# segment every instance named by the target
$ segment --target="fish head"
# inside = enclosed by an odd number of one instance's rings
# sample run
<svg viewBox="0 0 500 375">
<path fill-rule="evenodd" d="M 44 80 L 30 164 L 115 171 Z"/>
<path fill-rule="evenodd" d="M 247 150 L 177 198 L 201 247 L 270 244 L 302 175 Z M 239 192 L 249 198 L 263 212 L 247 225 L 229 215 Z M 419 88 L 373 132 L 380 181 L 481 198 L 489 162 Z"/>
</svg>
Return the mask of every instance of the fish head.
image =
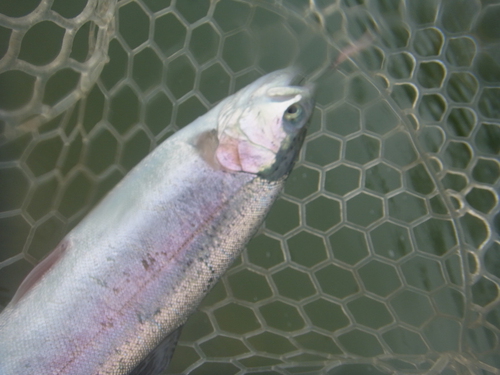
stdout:
<svg viewBox="0 0 500 375">
<path fill-rule="evenodd" d="M 277 179 L 288 173 L 291 169 L 305 137 L 308 122 L 314 109 L 313 87 L 295 85 L 291 84 L 298 76 L 298 72 L 293 69 L 287 69 L 274 72 L 262 77 L 229 98 L 224 102 L 219 113 L 217 134 L 219 142 L 215 154 L 218 163 L 226 170 L 230 171 L 252 173 L 271 179 Z"/>
</svg>

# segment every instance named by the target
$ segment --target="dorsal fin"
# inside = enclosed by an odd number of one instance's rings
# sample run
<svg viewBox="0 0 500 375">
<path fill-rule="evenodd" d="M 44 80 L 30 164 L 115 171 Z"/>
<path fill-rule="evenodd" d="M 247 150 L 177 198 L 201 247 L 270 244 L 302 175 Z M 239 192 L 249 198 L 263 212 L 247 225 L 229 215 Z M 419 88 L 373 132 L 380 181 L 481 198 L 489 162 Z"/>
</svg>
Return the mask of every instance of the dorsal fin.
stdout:
<svg viewBox="0 0 500 375">
<path fill-rule="evenodd" d="M 164 371 L 168 366 L 175 350 L 183 326 L 181 326 L 175 330 L 163 339 L 153 351 L 149 353 L 147 357 L 142 360 L 128 375 L 158 375 Z"/>
<path fill-rule="evenodd" d="M 54 250 L 32 269 L 30 273 L 26 277 L 20 285 L 10 303 L 12 305 L 18 302 L 43 276 L 48 270 L 52 268 L 55 263 L 60 259 L 65 252 L 68 246 L 68 241 L 63 239 L 59 244 Z"/>
</svg>

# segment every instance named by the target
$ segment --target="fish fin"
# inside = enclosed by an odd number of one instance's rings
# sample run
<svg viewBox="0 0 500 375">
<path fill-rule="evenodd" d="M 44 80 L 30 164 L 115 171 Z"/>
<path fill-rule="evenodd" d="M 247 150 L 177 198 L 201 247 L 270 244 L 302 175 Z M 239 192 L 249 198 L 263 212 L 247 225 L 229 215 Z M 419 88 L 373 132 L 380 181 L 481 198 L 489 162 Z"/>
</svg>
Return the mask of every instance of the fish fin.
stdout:
<svg viewBox="0 0 500 375">
<path fill-rule="evenodd" d="M 260 235 L 265 233 L 264 228 L 265 230 L 265 226 L 263 222 L 258 228 L 255 234 L 254 233 L 254 237 L 256 237 Z"/>
<path fill-rule="evenodd" d="M 11 305 L 15 304 L 42 278 L 45 273 L 50 270 L 53 266 L 63 255 L 68 247 L 68 241 L 63 239 L 59 244 L 54 250 L 33 268 L 20 285 L 13 297 L 10 303 Z"/>
<path fill-rule="evenodd" d="M 219 145 L 219 141 L 218 139 L 217 132 L 214 128 L 213 130 L 204 132 L 197 138 L 196 143 L 196 147 L 201 157 L 213 168 L 218 170 L 222 168 L 215 156 L 216 151 Z"/>
<path fill-rule="evenodd" d="M 128 375 L 157 375 L 163 372 L 167 368 L 174 353 L 183 326 L 181 326 L 164 338 L 163 341 L 158 344 L 156 348 L 145 357 Z"/>
<path fill-rule="evenodd" d="M 239 144 L 239 140 L 233 137 L 223 134 L 220 139 L 220 143 L 215 153 L 215 158 L 224 170 L 231 171 L 242 171 L 242 165 L 238 149 Z"/>
</svg>

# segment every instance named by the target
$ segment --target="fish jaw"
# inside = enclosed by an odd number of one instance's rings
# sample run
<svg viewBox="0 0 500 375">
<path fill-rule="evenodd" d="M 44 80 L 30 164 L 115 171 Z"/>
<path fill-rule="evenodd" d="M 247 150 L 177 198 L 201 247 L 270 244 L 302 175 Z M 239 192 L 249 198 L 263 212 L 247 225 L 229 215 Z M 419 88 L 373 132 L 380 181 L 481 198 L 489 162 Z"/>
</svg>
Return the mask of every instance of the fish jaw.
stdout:
<svg viewBox="0 0 500 375">
<path fill-rule="evenodd" d="M 314 106 L 312 87 L 294 86 L 290 83 L 297 77 L 298 72 L 292 68 L 275 72 L 263 77 L 240 92 L 227 99 L 222 105 L 218 121 L 218 136 L 219 144 L 216 150 L 216 159 L 225 170 L 259 174 L 263 176 L 274 176 L 274 171 L 284 169 L 291 169 L 291 164 L 283 168 L 282 164 L 287 161 L 278 156 L 284 152 L 294 154 L 291 159 L 295 160 L 299 147 L 295 147 L 296 142 L 301 144 L 308 120 L 311 116 Z"/>
</svg>

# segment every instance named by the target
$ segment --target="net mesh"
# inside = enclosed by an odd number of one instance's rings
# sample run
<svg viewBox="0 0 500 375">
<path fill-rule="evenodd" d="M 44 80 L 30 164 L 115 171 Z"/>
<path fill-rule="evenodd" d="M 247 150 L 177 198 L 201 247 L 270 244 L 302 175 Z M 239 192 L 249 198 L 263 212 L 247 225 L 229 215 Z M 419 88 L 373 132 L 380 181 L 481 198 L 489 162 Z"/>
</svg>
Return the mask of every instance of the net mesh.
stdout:
<svg viewBox="0 0 500 375">
<path fill-rule="evenodd" d="M 500 374 L 500 240 L 499 188 L 500 120 L 500 1 L 443 0 L 236 1 L 124 0 L 32 0 L 0 3 L 0 303 L 6 304 L 25 275 L 125 174 L 162 140 L 212 107 L 215 103 L 264 73 L 293 64 L 301 66 L 317 83 L 317 106 L 299 162 L 259 234 L 186 324 L 168 373 L 215 374 Z M 360 49 L 356 57 L 346 57 L 347 52 Z"/>
</svg>

